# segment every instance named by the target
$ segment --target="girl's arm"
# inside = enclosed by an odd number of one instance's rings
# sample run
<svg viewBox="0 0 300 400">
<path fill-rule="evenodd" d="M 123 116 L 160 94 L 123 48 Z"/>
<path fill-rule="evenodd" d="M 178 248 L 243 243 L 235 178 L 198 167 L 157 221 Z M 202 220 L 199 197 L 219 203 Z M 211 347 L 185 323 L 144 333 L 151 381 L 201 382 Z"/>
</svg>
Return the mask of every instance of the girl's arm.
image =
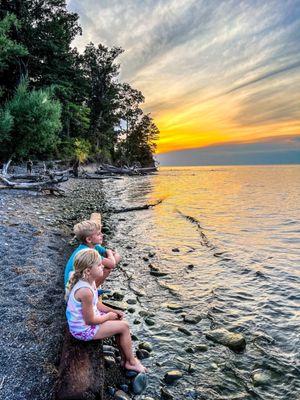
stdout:
<svg viewBox="0 0 300 400">
<path fill-rule="evenodd" d="M 90 289 L 86 288 L 80 288 L 76 293 L 75 298 L 82 303 L 82 312 L 83 318 L 86 324 L 89 325 L 96 325 L 104 323 L 105 321 L 112 320 L 116 320 L 118 319 L 118 315 L 116 313 L 110 312 L 103 316 L 96 316 L 94 312 L 93 305 L 93 295 Z"/>
<path fill-rule="evenodd" d="M 101 302 L 100 301 L 97 303 L 97 307 L 99 311 L 102 311 L 107 313 L 112 312 L 118 315 L 118 318 L 121 319 L 124 317 L 124 313 L 120 310 L 116 310 L 109 307 L 105 305 Z"/>
</svg>

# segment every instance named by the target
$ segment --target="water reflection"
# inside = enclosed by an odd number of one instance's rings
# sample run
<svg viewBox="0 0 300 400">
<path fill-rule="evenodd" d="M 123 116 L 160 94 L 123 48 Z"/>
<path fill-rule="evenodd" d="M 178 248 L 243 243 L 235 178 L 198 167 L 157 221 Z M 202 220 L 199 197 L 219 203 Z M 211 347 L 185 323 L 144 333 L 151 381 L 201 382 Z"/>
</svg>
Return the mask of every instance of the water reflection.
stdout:
<svg viewBox="0 0 300 400">
<path fill-rule="evenodd" d="M 195 375 L 187 375 L 172 389 L 178 398 L 186 398 L 186 390 L 198 390 L 205 399 L 237 398 L 296 399 L 300 389 L 299 376 L 300 365 L 299 354 L 299 286 L 300 178 L 300 166 L 267 167 L 206 167 L 161 169 L 158 175 L 124 179 L 107 185 L 105 189 L 112 204 L 120 206 L 149 203 L 164 197 L 164 202 L 148 211 L 132 213 L 125 216 L 126 222 L 118 225 L 118 230 L 114 240 L 119 246 L 126 239 L 134 249 L 128 253 L 129 263 L 128 270 L 132 272 L 133 278 L 147 293 L 141 300 L 141 306 L 155 313 L 155 327 L 141 324 L 136 327 L 137 334 L 145 338 L 152 337 L 160 367 L 153 360 L 150 392 L 156 397 L 164 369 L 177 367 L 182 368 L 192 362 L 196 367 Z M 204 331 L 220 326 L 243 333 L 247 341 L 246 351 L 242 354 L 235 354 L 223 346 L 211 344 L 205 337 Z M 203 316 L 199 324 L 188 327 L 193 336 L 187 336 L 177 328 L 184 325 L 182 315 L 191 309 L 198 311 Z M 268 375 L 268 383 L 258 387 L 253 384 L 253 373 L 257 370 Z M 149 262 L 158 266 L 169 275 L 159 278 L 149 276 Z M 209 349 L 205 352 L 188 353 L 187 348 L 193 348 L 198 344 L 206 344 Z M 179 302 L 184 309 L 177 313 L 164 306 L 171 302 Z M 156 252 L 156 256 L 147 262 L 141 261 L 141 255 L 147 254 L 150 249 Z"/>
</svg>

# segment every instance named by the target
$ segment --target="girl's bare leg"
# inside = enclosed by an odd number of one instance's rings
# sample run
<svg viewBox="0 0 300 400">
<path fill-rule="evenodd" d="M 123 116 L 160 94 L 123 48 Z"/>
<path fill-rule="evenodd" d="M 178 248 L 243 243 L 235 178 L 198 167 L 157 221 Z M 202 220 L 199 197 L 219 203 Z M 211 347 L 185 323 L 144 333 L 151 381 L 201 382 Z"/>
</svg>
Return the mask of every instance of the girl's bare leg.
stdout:
<svg viewBox="0 0 300 400">
<path fill-rule="evenodd" d="M 124 355 L 125 363 L 124 368 L 134 370 L 138 372 L 145 372 L 146 370 L 139 360 L 135 357 L 132 351 L 132 342 L 128 323 L 125 321 L 105 321 L 100 327 L 93 340 L 102 339 L 115 335 L 119 335 L 119 342 L 121 351 Z"/>
</svg>

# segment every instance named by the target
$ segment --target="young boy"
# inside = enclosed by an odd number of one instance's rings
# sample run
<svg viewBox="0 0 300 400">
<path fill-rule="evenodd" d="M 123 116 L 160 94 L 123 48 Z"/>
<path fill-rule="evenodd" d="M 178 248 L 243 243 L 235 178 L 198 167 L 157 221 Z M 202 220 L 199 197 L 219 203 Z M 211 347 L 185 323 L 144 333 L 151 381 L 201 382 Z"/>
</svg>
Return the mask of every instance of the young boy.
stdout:
<svg viewBox="0 0 300 400">
<path fill-rule="evenodd" d="M 97 287 L 102 284 L 107 277 L 115 266 L 119 263 L 121 258 L 118 253 L 106 248 L 101 246 L 103 239 L 103 235 L 101 232 L 101 224 L 95 221 L 91 220 L 86 220 L 79 223 L 74 226 L 74 233 L 76 237 L 81 243 L 74 251 L 70 257 L 67 263 L 65 268 L 64 279 L 64 285 L 67 290 L 69 280 L 74 272 L 74 259 L 77 253 L 81 250 L 91 248 L 97 250 L 102 258 L 102 263 L 104 267 L 103 275 L 97 282 L 96 280 Z"/>
</svg>

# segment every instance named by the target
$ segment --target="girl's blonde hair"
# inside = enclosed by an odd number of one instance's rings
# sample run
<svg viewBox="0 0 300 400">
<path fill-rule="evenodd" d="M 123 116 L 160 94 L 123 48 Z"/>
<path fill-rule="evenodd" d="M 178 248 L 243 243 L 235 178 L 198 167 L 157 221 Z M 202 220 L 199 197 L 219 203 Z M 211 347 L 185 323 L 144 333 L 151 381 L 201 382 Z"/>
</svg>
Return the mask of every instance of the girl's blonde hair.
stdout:
<svg viewBox="0 0 300 400">
<path fill-rule="evenodd" d="M 74 286 L 79 280 L 83 278 L 85 270 L 88 268 L 92 268 L 95 265 L 99 264 L 101 261 L 101 257 L 97 251 L 93 249 L 83 249 L 78 252 L 75 257 L 74 262 L 74 273 L 70 279 L 69 286 L 69 291 L 71 291 Z"/>
<path fill-rule="evenodd" d="M 87 237 L 92 235 L 98 231 L 101 230 L 101 224 L 97 222 L 89 220 L 85 220 L 81 222 L 76 224 L 73 229 L 76 237 L 79 241 L 85 243 Z"/>
</svg>

